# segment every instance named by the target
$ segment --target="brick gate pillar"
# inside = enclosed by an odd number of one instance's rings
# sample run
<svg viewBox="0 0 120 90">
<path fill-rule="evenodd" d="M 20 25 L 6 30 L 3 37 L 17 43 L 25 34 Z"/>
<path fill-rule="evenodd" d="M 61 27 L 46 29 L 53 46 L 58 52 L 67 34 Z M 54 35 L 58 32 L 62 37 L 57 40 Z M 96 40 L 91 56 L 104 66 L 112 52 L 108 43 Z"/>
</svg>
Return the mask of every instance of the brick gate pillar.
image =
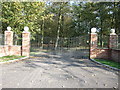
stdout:
<svg viewBox="0 0 120 90">
<path fill-rule="evenodd" d="M 5 31 L 5 45 L 12 46 L 13 44 L 13 32 L 11 31 L 11 27 L 7 27 L 7 31 Z"/>
<path fill-rule="evenodd" d="M 28 30 L 30 29 L 28 27 L 24 27 L 24 30 L 22 34 L 22 56 L 28 56 L 29 58 L 30 50 L 30 32 Z"/>
<path fill-rule="evenodd" d="M 111 29 L 111 32 L 109 38 L 109 43 L 108 47 L 111 48 L 117 48 L 117 37 L 118 37 L 116 33 L 115 34 L 115 29 Z"/>
<path fill-rule="evenodd" d="M 92 28 L 91 30 L 90 37 L 90 58 L 95 58 L 96 56 L 97 43 L 97 40 L 98 36 L 97 38 L 96 28 Z"/>
</svg>

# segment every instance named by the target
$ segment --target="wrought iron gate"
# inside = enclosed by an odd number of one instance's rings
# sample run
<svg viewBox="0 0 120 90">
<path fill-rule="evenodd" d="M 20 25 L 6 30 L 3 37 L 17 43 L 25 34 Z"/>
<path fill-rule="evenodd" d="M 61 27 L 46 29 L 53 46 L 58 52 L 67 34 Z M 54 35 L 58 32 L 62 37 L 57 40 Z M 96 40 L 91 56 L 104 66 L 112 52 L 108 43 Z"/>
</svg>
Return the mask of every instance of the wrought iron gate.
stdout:
<svg viewBox="0 0 120 90">
<path fill-rule="evenodd" d="M 56 46 L 56 38 L 48 37 L 44 37 L 43 39 L 43 43 L 41 37 L 37 35 L 36 37 L 35 35 L 35 39 L 31 39 L 31 55 L 35 55 L 33 56 L 40 54 L 39 52 L 44 52 L 49 53 L 55 55 L 62 55 L 72 58 L 81 59 L 85 59 L 89 58 L 89 35 L 82 36 L 69 38 L 59 38 L 57 46 L 58 47 L 54 47 Z"/>
</svg>

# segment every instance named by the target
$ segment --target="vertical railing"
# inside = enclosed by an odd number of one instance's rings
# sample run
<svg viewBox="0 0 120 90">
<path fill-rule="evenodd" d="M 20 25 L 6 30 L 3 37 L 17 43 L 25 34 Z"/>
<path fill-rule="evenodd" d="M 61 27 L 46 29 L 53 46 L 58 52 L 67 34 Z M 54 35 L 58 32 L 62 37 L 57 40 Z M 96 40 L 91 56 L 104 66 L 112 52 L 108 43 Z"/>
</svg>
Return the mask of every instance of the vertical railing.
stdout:
<svg viewBox="0 0 120 90">
<path fill-rule="evenodd" d="M 0 45 L 4 45 L 4 34 L 0 34 Z"/>
<path fill-rule="evenodd" d="M 97 44 L 98 48 L 105 49 L 103 48 L 108 48 L 109 40 L 109 35 L 102 35 L 102 39 L 100 34 L 99 36 L 98 34 L 98 43 Z"/>
<path fill-rule="evenodd" d="M 119 51 L 120 49 L 120 34 L 118 34 L 118 39 L 117 44 Z"/>
<path fill-rule="evenodd" d="M 22 34 L 14 34 L 13 37 L 13 45 L 22 45 Z"/>
</svg>

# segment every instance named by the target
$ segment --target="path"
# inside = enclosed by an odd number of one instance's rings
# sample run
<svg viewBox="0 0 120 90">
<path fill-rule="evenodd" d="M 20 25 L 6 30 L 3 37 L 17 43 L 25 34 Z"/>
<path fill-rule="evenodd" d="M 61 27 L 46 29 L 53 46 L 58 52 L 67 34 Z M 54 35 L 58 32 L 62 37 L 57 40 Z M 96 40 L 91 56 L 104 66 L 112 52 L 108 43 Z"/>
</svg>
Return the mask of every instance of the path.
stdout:
<svg viewBox="0 0 120 90">
<path fill-rule="evenodd" d="M 102 68 L 102 67 L 95 64 L 94 63 L 87 59 L 78 59 L 66 57 L 62 57 L 57 55 L 49 55 L 45 53 L 43 53 L 34 57 L 33 56 L 26 60 L 14 63 L 6 64 L 2 65 L 2 87 L 5 88 L 109 88 L 118 87 L 118 77 L 115 72 L 107 69 Z"/>
</svg>

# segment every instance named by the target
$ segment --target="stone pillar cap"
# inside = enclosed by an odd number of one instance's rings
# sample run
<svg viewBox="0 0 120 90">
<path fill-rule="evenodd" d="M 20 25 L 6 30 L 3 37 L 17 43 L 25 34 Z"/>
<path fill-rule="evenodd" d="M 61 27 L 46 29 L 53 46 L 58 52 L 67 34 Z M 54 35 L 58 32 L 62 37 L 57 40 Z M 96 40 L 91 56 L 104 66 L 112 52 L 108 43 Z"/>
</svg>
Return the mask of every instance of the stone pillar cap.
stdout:
<svg viewBox="0 0 120 90">
<path fill-rule="evenodd" d="M 11 27 L 9 25 L 7 28 L 7 31 L 11 31 Z"/>
<path fill-rule="evenodd" d="M 24 32 L 25 33 L 29 33 L 29 27 L 25 26 L 24 29 L 23 33 Z"/>
<path fill-rule="evenodd" d="M 116 35 L 115 30 L 116 29 L 111 29 L 111 31 L 110 35 Z"/>
<path fill-rule="evenodd" d="M 92 31 L 90 32 L 95 34 L 97 30 L 96 28 L 92 28 L 91 30 Z"/>
</svg>

